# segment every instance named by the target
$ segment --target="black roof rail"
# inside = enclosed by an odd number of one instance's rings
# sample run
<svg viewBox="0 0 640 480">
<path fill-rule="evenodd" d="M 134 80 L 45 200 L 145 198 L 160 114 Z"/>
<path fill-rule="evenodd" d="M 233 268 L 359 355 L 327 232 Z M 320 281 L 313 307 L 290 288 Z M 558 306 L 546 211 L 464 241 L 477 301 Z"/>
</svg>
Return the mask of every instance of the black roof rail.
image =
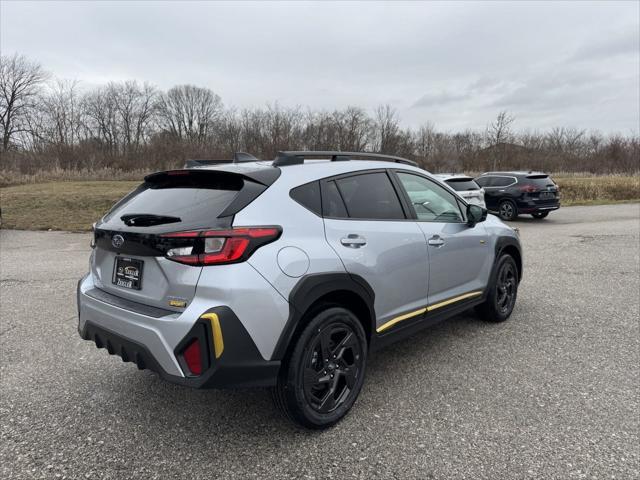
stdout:
<svg viewBox="0 0 640 480">
<path fill-rule="evenodd" d="M 355 158 L 366 158 L 401 163 L 413 166 L 417 166 L 417 162 L 400 157 L 384 154 L 377 153 L 359 152 L 329 151 L 279 151 L 273 162 L 274 167 L 303 164 L 305 159 L 311 157 L 330 157 L 332 161 L 349 161 Z"/>
<path fill-rule="evenodd" d="M 183 168 L 190 168 L 206 166 L 219 164 L 238 163 L 259 161 L 257 158 L 250 154 L 243 152 L 235 152 L 233 158 L 234 159 L 190 159 L 186 160 Z"/>
</svg>

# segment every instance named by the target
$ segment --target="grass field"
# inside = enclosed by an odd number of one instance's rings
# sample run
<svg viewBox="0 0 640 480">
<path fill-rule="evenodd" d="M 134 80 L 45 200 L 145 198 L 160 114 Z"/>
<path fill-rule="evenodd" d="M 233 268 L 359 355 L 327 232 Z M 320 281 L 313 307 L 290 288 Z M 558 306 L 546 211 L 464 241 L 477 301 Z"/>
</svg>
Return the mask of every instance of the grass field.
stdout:
<svg viewBox="0 0 640 480">
<path fill-rule="evenodd" d="M 101 217 L 115 202 L 137 185 L 138 181 L 55 181 L 57 182 L 36 183 L 0 188 L 0 203 L 2 210 L 2 228 L 33 230 L 58 230 L 83 231 L 90 230 L 91 224 Z M 553 177 L 560 186 L 563 206 L 640 201 L 640 178 L 636 176 L 593 176 L 589 177 Z"/>
</svg>

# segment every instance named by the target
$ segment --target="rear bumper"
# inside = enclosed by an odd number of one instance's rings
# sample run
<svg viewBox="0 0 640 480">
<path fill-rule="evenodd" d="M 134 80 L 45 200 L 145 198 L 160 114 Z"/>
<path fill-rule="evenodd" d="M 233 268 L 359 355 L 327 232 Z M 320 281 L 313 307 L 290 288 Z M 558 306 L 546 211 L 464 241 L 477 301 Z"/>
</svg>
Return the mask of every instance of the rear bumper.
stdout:
<svg viewBox="0 0 640 480">
<path fill-rule="evenodd" d="M 99 348 L 105 348 L 109 354 L 120 356 L 124 362 L 133 362 L 141 369 L 150 369 L 169 382 L 196 388 L 265 387 L 275 385 L 280 366 L 280 361 L 264 359 L 247 331 L 230 308 L 223 306 L 215 307 L 205 311 L 195 318 L 189 318 L 171 311 L 159 309 L 150 310 L 141 304 L 124 305 L 120 299 L 95 288 L 88 276 L 78 284 L 79 334 L 83 339 L 91 341 Z M 190 374 L 181 357 L 182 350 L 193 338 L 198 338 L 201 343 L 203 359 L 203 372 L 196 376 Z M 220 333 L 224 343 L 223 353 L 216 358 L 211 324 L 201 316 L 213 313 L 219 319 Z"/>
<path fill-rule="evenodd" d="M 517 202 L 518 212 L 526 214 L 552 211 L 560 208 L 560 202 L 550 203 L 537 203 L 534 201 L 527 201 L 523 202 Z"/>
</svg>

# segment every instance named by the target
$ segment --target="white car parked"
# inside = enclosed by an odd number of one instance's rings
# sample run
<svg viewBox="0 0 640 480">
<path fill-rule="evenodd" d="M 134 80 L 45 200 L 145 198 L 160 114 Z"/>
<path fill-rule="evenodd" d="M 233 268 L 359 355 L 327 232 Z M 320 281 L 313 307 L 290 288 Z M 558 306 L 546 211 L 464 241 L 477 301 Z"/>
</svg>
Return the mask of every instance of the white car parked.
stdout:
<svg viewBox="0 0 640 480">
<path fill-rule="evenodd" d="M 449 186 L 461 196 L 470 204 L 474 204 L 486 208 L 484 196 L 485 192 L 484 189 L 479 186 L 472 177 L 460 174 L 437 174 L 434 176 Z"/>
</svg>

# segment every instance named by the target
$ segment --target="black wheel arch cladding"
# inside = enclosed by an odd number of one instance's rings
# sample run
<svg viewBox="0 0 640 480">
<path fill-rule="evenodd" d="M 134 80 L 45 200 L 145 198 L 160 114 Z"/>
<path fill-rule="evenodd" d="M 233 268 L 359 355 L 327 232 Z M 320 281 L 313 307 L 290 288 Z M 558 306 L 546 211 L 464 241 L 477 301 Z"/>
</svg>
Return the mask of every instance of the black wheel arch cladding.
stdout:
<svg viewBox="0 0 640 480">
<path fill-rule="evenodd" d="M 375 295 L 373 290 L 363 277 L 344 272 L 342 273 L 323 273 L 306 275 L 298 282 L 289 295 L 290 310 L 289 317 L 279 338 L 272 358 L 280 360 L 284 358 L 289 348 L 293 337 L 305 315 L 314 304 L 324 298 L 340 298 L 340 292 L 346 298 L 358 299 L 358 304 L 353 313 L 362 321 L 365 332 L 368 336 L 375 331 L 375 312 L 374 307 Z M 345 308 L 353 310 L 355 305 L 342 304 Z M 365 315 L 369 318 L 359 318 Z"/>
<path fill-rule="evenodd" d="M 523 262 L 521 245 L 517 238 L 510 236 L 500 236 L 496 242 L 495 247 L 495 260 L 490 283 L 493 284 L 496 272 L 495 271 L 499 258 L 504 254 L 508 254 L 512 256 L 516 264 L 518 276 L 518 282 L 520 282 L 523 276 Z"/>
</svg>

